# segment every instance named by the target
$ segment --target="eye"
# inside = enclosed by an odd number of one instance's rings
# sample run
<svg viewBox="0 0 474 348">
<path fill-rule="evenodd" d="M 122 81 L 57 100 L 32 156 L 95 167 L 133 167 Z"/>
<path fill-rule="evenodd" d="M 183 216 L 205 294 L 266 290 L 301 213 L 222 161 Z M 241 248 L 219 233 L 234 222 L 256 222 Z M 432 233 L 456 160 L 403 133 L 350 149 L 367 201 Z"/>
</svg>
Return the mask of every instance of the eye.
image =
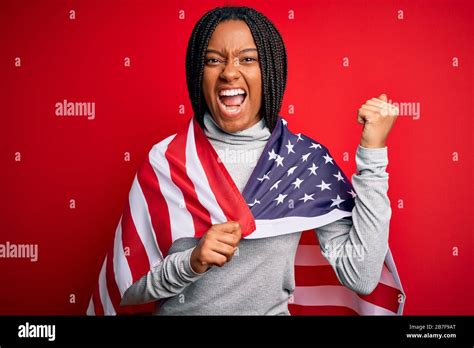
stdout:
<svg viewBox="0 0 474 348">
<path fill-rule="evenodd" d="M 216 65 L 220 63 L 221 61 L 219 59 L 215 58 L 207 58 L 206 60 L 205 58 L 205 63 L 209 65 Z"/>
<path fill-rule="evenodd" d="M 252 57 L 245 57 L 247 58 L 243 58 L 243 62 L 247 63 L 251 63 L 252 62 L 257 61 L 257 59 Z"/>
</svg>

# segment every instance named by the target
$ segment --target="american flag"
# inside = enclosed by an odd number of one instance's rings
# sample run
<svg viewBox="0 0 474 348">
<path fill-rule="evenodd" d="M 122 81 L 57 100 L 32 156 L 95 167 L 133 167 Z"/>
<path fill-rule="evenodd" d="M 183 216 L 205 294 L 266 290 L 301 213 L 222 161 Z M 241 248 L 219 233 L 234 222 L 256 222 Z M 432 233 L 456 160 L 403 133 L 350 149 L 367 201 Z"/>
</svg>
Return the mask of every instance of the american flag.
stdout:
<svg viewBox="0 0 474 348">
<path fill-rule="evenodd" d="M 357 195 L 351 184 L 324 146 L 306 136 L 289 131 L 287 121 L 280 117 L 242 193 L 238 189 L 215 150 L 194 118 L 179 132 L 163 140 L 154 146 L 136 174 L 111 246 L 102 265 L 98 281 L 87 308 L 87 315 L 109 315 L 151 312 L 155 305 L 120 306 L 120 302 L 126 290 L 167 256 L 170 246 L 175 240 L 186 237 L 201 238 L 211 225 L 231 220 L 240 222 L 243 238 L 264 238 L 314 229 L 350 215 Z M 322 254 L 312 231 L 313 241 L 307 231 L 302 234 L 295 261 L 296 289 L 290 300 L 290 310 L 293 315 L 374 314 L 402 314 L 405 296 L 389 249 L 379 283 L 373 293 L 364 297 L 343 286 L 338 280 L 332 267 Z"/>
</svg>

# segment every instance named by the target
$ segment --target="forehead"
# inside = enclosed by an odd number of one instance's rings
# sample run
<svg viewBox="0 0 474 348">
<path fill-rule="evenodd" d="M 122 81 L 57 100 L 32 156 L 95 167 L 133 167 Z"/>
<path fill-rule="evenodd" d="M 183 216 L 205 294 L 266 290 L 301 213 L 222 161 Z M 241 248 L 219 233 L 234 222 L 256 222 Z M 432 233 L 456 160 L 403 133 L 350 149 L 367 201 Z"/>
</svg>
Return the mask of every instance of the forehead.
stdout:
<svg viewBox="0 0 474 348">
<path fill-rule="evenodd" d="M 212 35 L 209 43 L 208 48 L 231 50 L 242 48 L 256 48 L 254 40 L 248 25 L 243 20 L 226 20 L 226 21 L 219 23 Z"/>
</svg>

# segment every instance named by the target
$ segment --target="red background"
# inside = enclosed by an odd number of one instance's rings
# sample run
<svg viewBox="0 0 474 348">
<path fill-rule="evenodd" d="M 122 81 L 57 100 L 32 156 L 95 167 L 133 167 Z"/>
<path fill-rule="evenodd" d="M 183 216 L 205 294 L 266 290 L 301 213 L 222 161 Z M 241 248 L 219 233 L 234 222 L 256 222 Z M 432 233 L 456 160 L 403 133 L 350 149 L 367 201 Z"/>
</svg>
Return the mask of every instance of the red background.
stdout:
<svg viewBox="0 0 474 348">
<path fill-rule="evenodd" d="M 399 117 L 389 139 L 390 196 L 393 211 L 390 234 L 390 244 L 407 297 L 404 314 L 474 314 L 472 219 L 473 215 L 473 120 L 473 1 L 192 1 L 160 2 L 145 1 L 0 1 L 0 103 L 2 107 L 1 146 L 1 208 L 0 243 L 39 244 L 39 258 L 36 263 L 25 259 L 0 259 L 0 314 L 84 314 L 107 248 L 112 239 L 137 166 L 154 143 L 177 131 L 192 115 L 185 82 L 185 51 L 192 26 L 207 10 L 222 4 L 250 5 L 266 14 L 281 31 L 288 51 L 289 77 L 281 115 L 287 119 L 291 130 L 305 133 L 329 147 L 333 156 L 349 176 L 355 171 L 354 157 L 361 129 L 356 120 L 357 109 L 368 99 L 384 93 L 394 102 L 420 102 L 421 118 Z M 55 103 L 64 101 L 96 102 L 96 118 L 55 116 Z M 124 67 L 124 57 L 131 57 L 131 67 Z M 459 67 L 452 67 L 452 57 L 459 57 Z M 343 56 L 350 59 L 350 67 L 342 66 Z M 76 10 L 76 20 L 69 19 L 69 10 Z M 124 161 L 124 152 L 131 152 L 131 162 Z M 76 209 L 69 209 L 69 199 L 76 200 Z M 185 105 L 185 115 L 178 114 L 180 104 Z M 21 67 L 15 67 L 15 57 L 21 57 Z M 21 162 L 15 162 L 15 152 L 21 152 Z M 459 161 L 452 161 L 452 152 L 459 153 Z M 288 19 L 289 10 L 294 10 L 295 20 Z M 350 162 L 343 161 L 344 151 L 349 153 Z M 459 256 L 452 256 L 453 247 L 459 248 Z M 179 10 L 185 10 L 185 19 L 179 19 Z M 403 11 L 404 19 L 397 19 L 399 9 Z M 290 104 L 294 106 L 295 114 L 288 113 Z M 70 294 L 75 294 L 75 303 L 70 302 Z M 405 207 L 397 208 L 400 198 Z"/>
</svg>

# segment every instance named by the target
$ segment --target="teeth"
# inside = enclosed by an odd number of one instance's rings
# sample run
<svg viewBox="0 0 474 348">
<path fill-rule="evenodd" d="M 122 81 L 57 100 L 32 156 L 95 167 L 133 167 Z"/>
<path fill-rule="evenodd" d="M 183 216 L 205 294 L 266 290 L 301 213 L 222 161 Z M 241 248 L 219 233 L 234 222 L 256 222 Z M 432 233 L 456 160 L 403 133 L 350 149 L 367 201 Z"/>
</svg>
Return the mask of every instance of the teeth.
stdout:
<svg viewBox="0 0 474 348">
<path fill-rule="evenodd" d="M 240 89 L 230 89 L 222 90 L 219 92 L 219 96 L 233 96 L 241 94 L 245 94 L 245 92 L 244 90 L 239 88 Z"/>
</svg>

